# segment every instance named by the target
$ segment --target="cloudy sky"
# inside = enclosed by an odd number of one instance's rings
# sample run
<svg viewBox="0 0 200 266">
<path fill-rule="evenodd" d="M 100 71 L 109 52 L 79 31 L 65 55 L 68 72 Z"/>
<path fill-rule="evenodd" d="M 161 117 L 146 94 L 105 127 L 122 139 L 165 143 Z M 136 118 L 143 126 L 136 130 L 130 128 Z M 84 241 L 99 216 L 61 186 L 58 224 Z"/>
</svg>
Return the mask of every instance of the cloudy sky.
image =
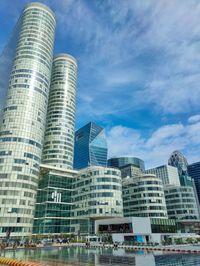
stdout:
<svg viewBox="0 0 200 266">
<path fill-rule="evenodd" d="M 200 0 L 194 0 L 94 0 L 45 0 L 41 2 L 50 6 L 56 14 L 57 22 L 55 53 L 62 52 L 70 53 L 78 59 L 79 68 L 78 76 L 77 114 L 76 129 L 91 121 L 95 122 L 105 127 L 109 146 L 109 156 L 133 155 L 144 159 L 147 167 L 155 166 L 166 163 L 171 152 L 176 149 L 182 150 L 189 162 L 200 161 Z M 0 50 L 2 51 L 12 33 L 15 24 L 24 5 L 31 1 L 25 0 L 0 0 Z"/>
</svg>

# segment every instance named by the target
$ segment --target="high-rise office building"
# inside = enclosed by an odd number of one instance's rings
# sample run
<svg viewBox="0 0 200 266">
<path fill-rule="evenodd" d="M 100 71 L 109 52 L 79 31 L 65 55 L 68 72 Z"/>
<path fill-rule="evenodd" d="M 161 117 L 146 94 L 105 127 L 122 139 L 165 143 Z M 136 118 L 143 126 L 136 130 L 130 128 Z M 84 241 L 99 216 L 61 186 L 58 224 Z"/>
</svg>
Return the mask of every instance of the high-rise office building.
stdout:
<svg viewBox="0 0 200 266">
<path fill-rule="evenodd" d="M 106 138 L 105 133 L 103 128 L 98 125 L 94 123 L 90 122 L 78 130 L 76 131 L 75 136 L 74 159 L 74 167 L 75 169 L 79 169 L 84 168 L 88 166 L 106 166 L 107 164 L 107 151 L 108 153 Z"/>
<path fill-rule="evenodd" d="M 164 186 L 169 184 L 171 185 L 175 185 L 180 186 L 180 182 L 177 168 L 169 165 L 163 165 L 161 166 L 146 170 L 145 172 L 147 173 L 154 174 L 162 180 Z"/>
<path fill-rule="evenodd" d="M 14 236 L 24 236 L 31 233 L 32 228 L 39 171 L 39 165 L 41 158 L 46 118 L 50 80 L 55 27 L 55 18 L 53 12 L 45 5 L 38 3 L 31 3 L 25 7 L 20 18 L 19 36 L 16 48 L 16 52 L 12 67 L 6 102 L 3 112 L 3 119 L 0 128 L 0 185 L 1 189 L 0 194 L 0 235 L 11 234 Z"/>
<path fill-rule="evenodd" d="M 198 200 L 200 204 L 200 162 L 198 162 L 188 165 L 188 172 L 189 176 L 191 176 L 194 181 L 196 189 L 197 194 L 198 196 Z"/>
<path fill-rule="evenodd" d="M 174 151 L 170 156 L 169 161 L 168 159 L 168 164 L 177 168 L 178 170 L 179 177 L 181 186 L 193 186 L 191 178 L 188 174 L 187 168 L 188 164 L 187 160 L 186 159 L 183 154 L 179 151 Z"/>
<path fill-rule="evenodd" d="M 62 168 L 71 169 L 73 168 L 74 144 L 74 133 L 75 119 L 76 97 L 76 88 L 77 70 L 77 66 L 76 59 L 70 55 L 66 54 L 60 54 L 55 57 L 53 61 L 50 91 L 48 106 L 47 117 L 47 123 L 45 133 L 44 147 L 43 151 L 42 162 L 53 166 Z"/>
<path fill-rule="evenodd" d="M 130 164 L 134 165 L 138 167 L 143 171 L 145 170 L 145 168 L 144 161 L 139 158 L 135 157 L 127 156 L 123 156 L 125 157 L 115 157 L 108 159 L 108 166 L 113 167 L 119 168 L 124 166 Z"/>
</svg>

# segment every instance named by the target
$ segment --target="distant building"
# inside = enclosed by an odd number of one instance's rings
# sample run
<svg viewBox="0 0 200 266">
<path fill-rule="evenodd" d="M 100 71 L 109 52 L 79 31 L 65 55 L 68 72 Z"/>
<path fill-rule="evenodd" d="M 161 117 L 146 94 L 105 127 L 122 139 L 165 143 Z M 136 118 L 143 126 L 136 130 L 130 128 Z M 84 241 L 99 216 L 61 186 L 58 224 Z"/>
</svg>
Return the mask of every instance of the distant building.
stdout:
<svg viewBox="0 0 200 266">
<path fill-rule="evenodd" d="M 91 122 L 76 131 L 75 136 L 74 158 L 74 169 L 81 169 L 90 166 L 104 166 L 104 168 L 107 164 L 107 155 L 108 151 L 105 133 L 104 129 L 98 125 L 94 123 Z"/>
<path fill-rule="evenodd" d="M 128 164 L 128 165 L 123 166 L 119 168 L 121 171 L 121 176 L 122 178 L 133 177 L 137 177 L 142 175 L 143 173 L 143 172 L 140 167 L 132 164 Z"/>
<path fill-rule="evenodd" d="M 161 166 L 146 170 L 145 172 L 150 174 L 154 174 L 162 180 L 164 186 L 169 184 L 172 185 L 176 185 L 180 186 L 180 182 L 177 168 L 169 165 L 163 165 Z"/>
<path fill-rule="evenodd" d="M 131 164 L 138 167 L 143 171 L 145 170 L 145 168 L 144 161 L 139 158 L 135 157 L 131 157 L 126 156 L 122 157 L 114 157 L 109 159 L 108 162 L 108 166 L 113 167 L 120 168 L 125 166 L 126 165 Z"/>
<path fill-rule="evenodd" d="M 169 161 L 168 159 L 168 164 L 177 168 L 178 169 L 179 179 L 180 177 L 180 182 L 181 186 L 193 186 L 191 178 L 188 174 L 187 167 L 188 167 L 188 163 L 186 159 L 183 154 L 179 151 L 174 151 L 170 156 Z"/>
<path fill-rule="evenodd" d="M 198 196 L 198 200 L 200 204 L 200 162 L 198 162 L 188 165 L 188 171 L 189 177 L 190 175 L 193 179 L 195 184 L 196 190 Z"/>
</svg>

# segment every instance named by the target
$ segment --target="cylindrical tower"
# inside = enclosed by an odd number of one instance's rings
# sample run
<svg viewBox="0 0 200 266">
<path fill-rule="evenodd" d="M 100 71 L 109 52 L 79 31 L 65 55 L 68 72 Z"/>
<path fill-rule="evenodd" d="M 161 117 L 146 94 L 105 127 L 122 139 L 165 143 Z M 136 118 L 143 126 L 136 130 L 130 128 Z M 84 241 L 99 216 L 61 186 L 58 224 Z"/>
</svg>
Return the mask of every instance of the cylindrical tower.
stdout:
<svg viewBox="0 0 200 266">
<path fill-rule="evenodd" d="M 47 117 L 47 123 L 46 127 L 43 153 L 42 160 L 43 163 L 62 168 L 72 169 L 73 165 L 74 141 L 74 135 L 76 100 L 76 90 L 77 68 L 77 63 L 75 58 L 67 54 L 60 54 L 55 57 L 53 61 L 51 82 L 49 99 Z"/>
<path fill-rule="evenodd" d="M 38 183 L 39 165 L 41 158 L 45 127 L 49 91 L 52 61 L 52 56 L 54 40 L 55 24 L 55 18 L 53 12 L 45 5 L 38 3 L 30 3 L 24 9 L 20 18 L 19 38 L 16 49 L 16 53 L 12 68 L 5 107 L 3 111 L 3 120 L 0 129 L 0 226 L 0 235 L 25 236 L 31 233 L 34 215 L 35 199 Z"/>
</svg>

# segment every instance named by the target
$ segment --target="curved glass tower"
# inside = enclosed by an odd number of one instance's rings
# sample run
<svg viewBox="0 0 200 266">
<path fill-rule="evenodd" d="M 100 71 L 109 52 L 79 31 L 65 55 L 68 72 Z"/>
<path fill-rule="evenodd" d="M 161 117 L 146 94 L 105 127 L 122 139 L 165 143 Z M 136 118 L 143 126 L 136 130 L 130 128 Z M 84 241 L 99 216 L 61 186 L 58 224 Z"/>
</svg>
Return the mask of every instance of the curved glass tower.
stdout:
<svg viewBox="0 0 200 266">
<path fill-rule="evenodd" d="M 66 54 L 60 54 L 55 57 L 53 61 L 51 82 L 49 99 L 47 117 L 47 123 L 46 128 L 42 162 L 54 166 L 68 169 L 72 169 L 73 165 L 74 145 L 74 134 L 75 118 L 76 96 L 77 65 L 76 59 L 70 55 Z"/>
<path fill-rule="evenodd" d="M 19 37 L 16 49 L 15 58 L 13 62 L 5 107 L 3 111 L 3 117 L 0 129 L 0 185 L 1 189 L 0 194 L 0 235 L 24 236 L 31 233 L 34 214 L 35 198 L 38 183 L 39 165 L 41 158 L 46 118 L 50 80 L 55 27 L 56 22 L 53 12 L 45 5 L 38 3 L 31 3 L 25 7 L 20 18 L 21 22 L 19 30 Z"/>
</svg>

